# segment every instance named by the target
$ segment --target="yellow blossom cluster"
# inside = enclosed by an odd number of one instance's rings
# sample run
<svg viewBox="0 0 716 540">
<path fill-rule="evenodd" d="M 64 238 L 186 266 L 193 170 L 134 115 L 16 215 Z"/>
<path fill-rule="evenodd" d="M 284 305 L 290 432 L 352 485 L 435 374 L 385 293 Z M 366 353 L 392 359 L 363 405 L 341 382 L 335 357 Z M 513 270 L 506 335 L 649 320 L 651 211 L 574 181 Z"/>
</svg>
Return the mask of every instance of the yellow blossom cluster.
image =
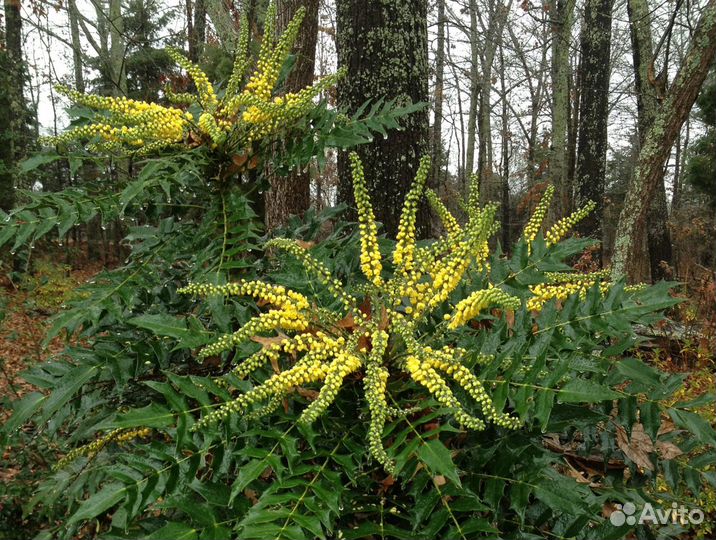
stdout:
<svg viewBox="0 0 716 540">
<path fill-rule="evenodd" d="M 526 304 L 528 311 L 541 311 L 543 305 L 552 299 L 562 302 L 574 294 L 578 294 L 580 298 L 585 298 L 588 292 L 595 284 L 599 284 L 600 294 L 605 295 L 613 285 L 609 280 L 611 270 L 607 268 L 598 271 L 589 273 L 545 272 L 546 282 L 529 287 L 533 296 L 529 298 Z M 646 284 L 636 284 L 624 286 L 625 293 L 633 293 L 643 289 Z"/>
<path fill-rule="evenodd" d="M 522 238 L 528 245 L 536 238 L 537 234 L 541 228 L 552 200 L 554 193 L 554 185 L 549 185 L 546 189 L 544 194 L 530 218 L 523 231 Z"/>
<path fill-rule="evenodd" d="M 596 208 L 596 204 L 594 201 L 590 201 L 582 207 L 556 223 L 547 231 L 545 238 L 548 246 L 554 245 L 563 239 L 566 235 L 577 223 L 583 219 Z"/>
<path fill-rule="evenodd" d="M 421 160 L 415 179 L 410 190 L 408 191 L 403 208 L 396 238 L 397 242 L 393 254 L 393 261 L 396 266 L 401 268 L 406 272 L 410 272 L 413 268 L 414 251 L 416 247 L 415 229 L 417 212 L 430 168 L 430 160 L 429 156 L 424 156 Z"/>
<path fill-rule="evenodd" d="M 516 310 L 521 306 L 521 302 L 519 298 L 513 296 L 494 286 L 490 285 L 488 288 L 479 290 L 473 293 L 468 297 L 458 303 L 456 307 L 454 316 L 450 317 L 449 328 L 454 329 L 465 324 L 489 306 L 497 305 L 507 309 Z"/>
<path fill-rule="evenodd" d="M 287 291 L 283 286 L 277 286 L 255 281 L 251 282 L 244 281 L 223 286 L 219 286 L 204 284 L 191 284 L 184 288 L 179 289 L 179 293 L 188 294 L 209 295 L 213 294 L 253 296 L 277 307 L 252 318 L 236 332 L 222 336 L 219 340 L 203 348 L 198 355 L 202 359 L 229 350 L 259 334 L 277 330 L 296 331 L 305 330 L 309 325 L 307 310 L 309 306 L 308 301 L 304 296 L 292 291 Z"/>
<path fill-rule="evenodd" d="M 488 422 L 509 430 L 519 427 L 520 419 L 497 409 L 477 375 L 462 363 L 467 351 L 451 344 L 455 341 L 441 336 L 458 330 L 493 305 L 509 310 L 520 309 L 523 300 L 505 291 L 500 284 L 488 283 L 452 306 L 449 302 L 471 268 L 487 276 L 488 239 L 496 230 L 496 205 L 479 206 L 478 177 L 472 176 L 465 223 L 461 226 L 434 194 L 427 193 L 448 234 L 427 246 L 416 245 L 416 210 L 424 192 L 429 160 L 423 159 L 405 201 L 391 264 L 383 260 L 379 248 L 377 228 L 362 165 L 356 154 L 350 155 L 360 234 L 360 268 L 366 280 L 349 293 L 340 281 L 332 277 L 326 265 L 310 254 L 311 245 L 283 238 L 270 240 L 265 247 L 285 250 L 299 260 L 308 272 L 343 306 L 334 312 L 315 306 L 306 296 L 280 286 L 245 280 L 225 285 L 189 285 L 179 292 L 203 295 L 247 295 L 259 301 L 259 308 L 269 307 L 232 334 L 224 335 L 200 351 L 199 357 L 218 354 L 250 339 L 262 344 L 262 348 L 234 365 L 231 375 L 244 378 L 270 362 L 274 373 L 261 383 L 203 417 L 191 428 L 195 430 L 239 412 L 252 419 L 273 410 L 299 386 L 319 383 L 318 395 L 304 410 L 298 421 L 311 424 L 332 405 L 343 386 L 361 378 L 370 416 L 367 432 L 369 453 L 389 472 L 395 472 L 395 463 L 382 443 L 386 419 L 407 413 L 388 405 L 390 378 L 402 372 L 433 396 L 464 428 L 483 430 Z M 544 283 L 530 287 L 527 309 L 536 310 L 553 297 L 562 300 L 573 294 L 583 295 L 596 283 L 606 291 L 608 272 L 602 271 L 589 274 L 546 272 Z M 554 189 L 548 188 L 527 227 L 524 238 L 534 240 L 544 218 Z M 468 412 L 452 390 L 457 385 L 479 406 L 480 416 Z M 494 360 L 491 356 L 477 355 L 475 366 L 482 366 Z M 567 218 L 555 234 L 563 235 L 562 228 L 575 224 L 577 218 Z M 436 322 L 427 320 L 439 309 L 444 315 Z M 424 323 L 440 328 L 439 332 L 425 332 Z M 232 377 L 217 379 L 228 387 Z"/>
<path fill-rule="evenodd" d="M 153 431 L 149 428 L 129 429 L 122 428 L 116 429 L 86 445 L 74 449 L 69 452 L 52 467 L 57 470 L 62 468 L 81 456 L 91 458 L 96 455 L 110 443 L 115 443 L 119 444 L 133 440 L 137 438 L 146 438 L 150 436 Z"/>
<path fill-rule="evenodd" d="M 363 300 L 345 291 L 344 285 L 330 274 L 325 265 L 310 254 L 310 247 L 292 240 L 279 238 L 267 242 L 266 247 L 285 250 L 300 260 L 304 267 L 345 309 L 335 317 L 328 317 L 304 296 L 278 286 L 245 281 L 224 285 L 190 285 L 179 292 L 203 295 L 246 295 L 261 301 L 260 306 L 271 308 L 252 319 L 234 333 L 222 336 L 199 352 L 200 357 L 221 353 L 248 339 L 261 343 L 263 348 L 236 363 L 232 376 L 245 377 L 270 362 L 275 372 L 262 383 L 202 417 L 192 428 L 196 430 L 237 413 L 245 414 L 252 418 L 272 410 L 298 386 L 320 383 L 319 394 L 304 410 L 298 421 L 305 423 L 313 422 L 330 407 L 347 381 L 360 379 L 360 373 L 370 416 L 367 437 L 370 454 L 389 472 L 395 472 L 395 466 L 383 444 L 383 431 L 387 418 L 406 413 L 388 405 L 388 384 L 392 376 L 402 371 L 449 409 L 463 427 L 483 430 L 488 422 L 511 430 L 519 426 L 519 419 L 497 410 L 479 379 L 461 361 L 467 351 L 452 346 L 434 347 L 418 338 L 418 328 L 437 307 L 443 305 L 463 279 L 470 266 L 480 268 L 487 256 L 486 241 L 494 229 L 495 205 L 474 209 L 467 224 L 461 228 L 445 208 L 442 219 L 450 224 L 452 232 L 448 238 L 426 247 L 416 246 L 416 211 L 423 194 L 430 165 L 428 158 L 421 161 L 415 181 L 407 196 L 399 225 L 399 236 L 393 255 L 392 278 L 384 279 L 391 265 L 382 260 L 373 211 L 360 160 L 354 153 L 350 157 L 360 229 L 360 265 L 367 282 L 359 287 Z M 498 305 L 511 309 L 517 308 L 521 302 L 496 286 L 475 293 L 452 309 L 449 323 L 440 323 L 446 331 L 465 323 L 487 306 Z M 452 391 L 451 385 L 461 386 L 480 408 L 481 417 L 468 413 Z M 232 378 L 223 377 L 227 386 Z M 255 408 L 265 401 L 265 408 Z"/>
<path fill-rule="evenodd" d="M 596 280 L 582 280 L 573 282 L 566 282 L 558 284 L 538 284 L 530 287 L 530 291 L 533 295 L 527 302 L 527 309 L 531 311 L 540 311 L 545 303 L 552 299 L 563 301 L 573 294 L 577 294 L 582 298 L 586 297 L 587 292 L 596 282 Z M 607 292 L 612 284 L 606 282 L 598 284 L 602 293 Z"/>
<path fill-rule="evenodd" d="M 433 190 L 429 189 L 426 192 L 426 197 L 432 209 L 437 215 L 442 223 L 445 230 L 448 235 L 454 235 L 458 233 L 460 229 L 459 223 L 457 221 Z"/>
<path fill-rule="evenodd" d="M 269 307 L 232 334 L 222 336 L 199 352 L 200 357 L 221 353 L 251 338 L 263 347 L 236 364 L 231 374 L 243 378 L 270 362 L 274 372 L 265 381 L 202 417 L 192 429 L 198 429 L 240 412 L 251 419 L 274 409 L 299 386 L 319 383 L 318 396 L 305 408 L 298 421 L 311 424 L 330 407 L 347 381 L 361 380 L 370 415 L 367 435 L 369 452 L 388 472 L 395 472 L 395 464 L 383 444 L 383 432 L 387 418 L 406 413 L 388 405 L 390 378 L 401 372 L 425 389 L 467 429 L 484 429 L 489 422 L 506 429 L 518 428 L 520 419 L 497 409 L 477 375 L 462 363 L 467 351 L 444 342 L 436 346 L 439 336 L 459 329 L 492 305 L 511 310 L 519 309 L 523 301 L 498 285 L 488 283 L 454 305 L 448 303 L 470 268 L 482 273 L 487 268 L 488 240 L 495 231 L 496 205 L 478 206 L 478 178 L 471 179 L 467 224 L 460 225 L 435 195 L 427 195 L 449 234 L 427 246 L 416 245 L 416 210 L 424 192 L 430 161 L 423 159 L 405 201 L 391 264 L 383 260 L 379 248 L 377 228 L 362 165 L 356 154 L 350 155 L 360 234 L 360 268 L 366 280 L 350 293 L 325 265 L 310 254 L 311 245 L 283 238 L 271 239 L 265 246 L 289 252 L 343 307 L 332 313 L 311 303 L 306 296 L 277 285 L 248 281 L 219 285 L 189 285 L 179 292 L 203 295 L 247 295 L 259 301 L 259 308 Z M 587 274 L 546 272 L 545 283 L 531 287 L 532 296 L 526 301 L 528 309 L 538 309 L 549 299 L 584 293 L 596 282 L 605 289 L 607 273 L 603 271 Z M 541 225 L 553 190 L 549 188 L 529 224 L 525 237 L 533 239 Z M 470 414 L 452 391 L 456 384 L 478 405 L 481 415 Z M 424 332 L 423 324 L 439 308 L 443 313 L 438 332 Z M 478 356 L 476 366 L 490 362 L 492 357 Z M 228 386 L 232 378 L 218 379 Z"/>
<path fill-rule="evenodd" d="M 381 276 L 382 266 L 377 234 L 377 228 L 361 161 L 356 153 L 352 152 L 349 156 L 354 188 L 354 197 L 357 210 L 360 233 L 361 248 L 360 261 L 362 271 L 368 280 L 378 287 L 383 284 Z"/>
<path fill-rule="evenodd" d="M 244 82 L 250 63 L 248 21 L 243 18 L 232 72 L 223 95 L 219 95 L 204 71 L 175 49 L 167 48 L 167 53 L 179 67 L 186 71 L 196 88 L 196 93 L 174 93 L 170 88 L 165 91 L 166 100 L 173 106 L 167 106 L 119 97 L 104 97 L 79 93 L 59 85 L 58 90 L 73 101 L 98 112 L 95 122 L 71 130 L 57 137 L 49 137 L 44 141 L 49 144 L 85 143 L 95 151 L 149 154 L 174 145 L 191 145 L 202 144 L 212 149 L 220 149 L 236 153 L 251 154 L 255 153 L 254 143 L 273 140 L 307 114 L 313 106 L 316 97 L 335 84 L 345 71 L 330 75 L 295 93 L 276 94 L 279 75 L 288 58 L 305 14 L 305 8 L 300 8 L 277 41 L 274 35 L 275 7 L 272 2 L 267 15 L 267 21 L 258 61 L 246 84 Z M 196 116 L 186 111 L 186 107 L 195 104 L 201 110 Z"/>
</svg>

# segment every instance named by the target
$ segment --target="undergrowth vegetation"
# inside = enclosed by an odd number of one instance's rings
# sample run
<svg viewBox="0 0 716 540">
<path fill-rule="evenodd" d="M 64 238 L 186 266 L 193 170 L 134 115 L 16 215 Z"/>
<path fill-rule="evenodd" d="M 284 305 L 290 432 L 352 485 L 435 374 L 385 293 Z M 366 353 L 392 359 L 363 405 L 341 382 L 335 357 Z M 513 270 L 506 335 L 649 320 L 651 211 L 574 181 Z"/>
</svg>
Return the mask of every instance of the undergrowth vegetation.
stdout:
<svg viewBox="0 0 716 540">
<path fill-rule="evenodd" d="M 292 38 L 289 29 L 276 45 L 265 39 L 258 70 L 247 79 L 241 53 L 222 99 L 197 68 L 174 55 L 193 77 L 199 93 L 179 124 L 156 128 L 154 117 L 182 116 L 148 105 L 98 101 L 67 92 L 78 103 L 111 110 L 113 125 L 91 123 L 62 138 L 63 142 L 89 137 L 96 150 L 124 152 L 149 140 L 160 153 L 143 160 L 137 178 L 120 179 L 121 190 L 99 196 L 79 190 L 33 195 L 29 204 L 4 217 L 0 241 L 18 252 L 56 231 L 61 239 L 76 222 L 123 217 L 129 256 L 117 269 L 105 271 L 64 299 L 44 338 L 68 337 L 63 353 L 26 371 L 24 378 L 38 389 L 9 404 L 14 412 L 0 430 L 0 444 L 35 460 L 44 473 L 22 511 L 43 525 L 38 538 L 266 539 L 339 538 L 594 538 L 655 537 L 651 526 L 609 521 L 616 504 L 694 504 L 714 486 L 714 429 L 696 411 L 712 402 L 712 395 L 679 399 L 685 375 L 662 370 L 635 354 L 643 339 L 634 329 L 657 323 L 675 302 L 668 283 L 638 287 L 608 282 L 605 273 L 578 274 L 568 263 L 594 242 L 568 236 L 569 229 L 590 210 L 590 205 L 550 227 L 543 226 L 552 193 L 547 190 L 509 257 L 493 242 L 495 205 L 479 207 L 476 183 L 464 204 L 466 216 L 453 216 L 433 192 L 426 193 L 447 234 L 440 240 L 415 240 L 415 217 L 430 163 L 424 159 L 406 199 L 397 240 L 380 237 L 358 159 L 352 160 L 358 224 L 340 221 L 341 208 L 309 213 L 266 238 L 256 217 L 257 185 L 267 182 L 261 162 L 278 139 L 289 141 L 274 162 L 290 168 L 322 155 L 326 146 L 347 147 L 392 127 L 416 105 L 377 104 L 350 118 L 313 101 L 313 89 L 289 123 L 275 116 L 293 100 L 277 91 Z M 658 530 L 661 537 L 678 537 L 689 525 L 675 524 Z M 69 160 L 99 159 L 80 149 Z M 576 472 L 574 463 L 584 465 L 590 476 Z"/>
</svg>

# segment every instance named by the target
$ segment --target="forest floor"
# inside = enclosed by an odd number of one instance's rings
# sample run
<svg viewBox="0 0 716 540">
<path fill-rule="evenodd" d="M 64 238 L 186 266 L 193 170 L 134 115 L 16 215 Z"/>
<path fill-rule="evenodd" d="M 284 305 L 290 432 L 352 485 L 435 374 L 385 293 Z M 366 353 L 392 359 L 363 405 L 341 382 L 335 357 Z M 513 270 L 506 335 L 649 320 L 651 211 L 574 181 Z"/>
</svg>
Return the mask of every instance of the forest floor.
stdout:
<svg viewBox="0 0 716 540">
<path fill-rule="evenodd" d="M 21 373 L 61 352 L 65 345 L 65 336 L 59 335 L 44 347 L 43 342 L 50 318 L 71 295 L 78 286 L 88 281 L 104 268 L 101 263 L 83 263 L 80 268 L 73 269 L 68 266 L 40 260 L 33 275 L 25 277 L 22 282 L 14 282 L 7 274 L 0 277 L 0 423 L 6 421 L 11 412 L 6 408 L 7 402 L 16 400 L 35 389 L 23 379 Z M 20 464 L 11 459 L 10 448 L 5 448 L 2 457 L 3 465 L 0 469 L 0 483 L 9 483 L 22 472 Z M 4 503 L 0 497 L 0 507 Z"/>
<path fill-rule="evenodd" d="M 20 376 L 21 372 L 61 351 L 64 346 L 64 339 L 59 335 L 43 348 L 43 341 L 49 318 L 55 313 L 76 287 L 90 279 L 102 269 L 102 263 L 88 263 L 77 270 L 43 261 L 38 265 L 38 271 L 22 283 L 15 283 L 6 276 L 0 276 L 0 395 L 20 397 L 32 389 Z M 0 402 L 0 415 L 2 415 L 2 406 Z"/>
</svg>

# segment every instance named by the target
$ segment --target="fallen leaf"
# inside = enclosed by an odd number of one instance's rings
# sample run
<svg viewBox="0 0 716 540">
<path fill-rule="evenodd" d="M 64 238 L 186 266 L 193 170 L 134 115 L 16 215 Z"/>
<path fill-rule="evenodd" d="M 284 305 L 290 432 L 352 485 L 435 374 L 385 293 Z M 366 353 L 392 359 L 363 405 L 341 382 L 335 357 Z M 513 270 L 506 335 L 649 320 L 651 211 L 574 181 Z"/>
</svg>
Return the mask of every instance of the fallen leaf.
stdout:
<svg viewBox="0 0 716 540">
<path fill-rule="evenodd" d="M 642 424 L 638 423 L 632 427 L 631 439 L 627 436 L 626 431 L 622 426 L 617 424 L 617 445 L 624 454 L 640 468 L 646 470 L 653 471 L 654 467 L 649 457 L 649 453 L 654 452 L 654 446 L 650 438 L 645 432 Z"/>
<path fill-rule="evenodd" d="M 670 460 L 684 453 L 679 447 L 672 443 L 668 442 L 661 441 L 657 441 L 656 448 L 660 456 L 664 460 Z"/>
<path fill-rule="evenodd" d="M 237 167 L 241 168 L 246 163 L 248 159 L 248 155 L 246 154 L 243 154 L 239 155 L 233 155 L 231 159 L 232 161 Z"/>
</svg>

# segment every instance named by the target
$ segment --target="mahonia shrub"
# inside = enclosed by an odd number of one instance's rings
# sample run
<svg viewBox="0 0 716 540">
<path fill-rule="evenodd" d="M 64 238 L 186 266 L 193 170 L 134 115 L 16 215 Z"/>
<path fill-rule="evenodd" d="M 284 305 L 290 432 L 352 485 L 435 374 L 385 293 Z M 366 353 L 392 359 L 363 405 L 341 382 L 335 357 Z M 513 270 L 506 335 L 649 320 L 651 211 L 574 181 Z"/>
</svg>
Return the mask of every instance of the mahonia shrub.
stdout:
<svg viewBox="0 0 716 540">
<path fill-rule="evenodd" d="M 249 25 L 245 15 L 241 21 L 241 28 L 232 72 L 220 97 L 203 70 L 175 49 L 167 49 L 169 56 L 189 75 L 196 89 L 195 93 L 175 93 L 169 88 L 165 88 L 165 98 L 173 104 L 168 106 L 121 97 L 106 97 L 79 93 L 61 85 L 56 89 L 76 103 L 98 112 L 95 121 L 71 130 L 59 136 L 46 138 L 47 144 L 61 144 L 92 141 L 88 148 L 94 152 L 149 154 L 168 147 L 184 148 L 204 145 L 211 149 L 246 156 L 255 154 L 254 142 L 270 142 L 283 133 L 314 108 L 314 98 L 335 84 L 342 72 L 322 78 L 314 84 L 296 93 L 275 94 L 282 68 L 287 60 L 305 14 L 305 8 L 300 8 L 276 42 L 274 42 L 275 6 L 272 2 L 266 15 L 266 25 L 257 64 L 247 79 L 251 59 L 249 53 Z"/>
<path fill-rule="evenodd" d="M 359 219 L 357 236 L 342 222 L 326 240 L 315 242 L 325 216 L 309 213 L 304 223 L 294 219 L 281 237 L 268 240 L 266 258 L 234 269 L 243 277 L 232 280 L 220 262 L 223 238 L 208 250 L 199 243 L 212 232 L 167 220 L 160 228 L 178 227 L 171 243 L 156 232 L 134 228 L 133 264 L 124 274 L 101 276 L 57 320 L 56 327 L 82 328 L 86 345 L 69 346 L 63 356 L 31 370 L 25 377 L 40 389 L 14 405 L 15 413 L 2 429 L 3 440 L 47 441 L 44 458 L 54 464 L 25 509 L 48 515 L 46 538 L 71 538 L 79 533 L 100 538 L 463 538 L 554 534 L 562 537 L 599 538 L 649 533 L 644 525 L 613 525 L 603 511 L 615 504 L 656 502 L 647 486 L 667 484 L 675 497 L 696 492 L 712 475 L 714 431 L 691 410 L 697 405 L 670 400 L 683 381 L 624 354 L 639 341 L 632 325 L 654 323 L 673 301 L 667 294 L 668 286 L 626 288 L 622 283 L 609 283 L 605 273 L 580 274 L 563 262 L 589 246 L 590 240 L 563 237 L 585 210 L 541 233 L 551 190 L 547 192 L 509 258 L 488 246 L 496 227 L 493 204 L 478 208 L 476 184 L 467 199 L 465 223 L 450 214 L 432 191 L 426 196 L 444 224 L 446 236 L 429 242 L 415 240 L 415 211 L 424 191 L 429 162 L 424 159 L 405 202 L 396 242 L 379 237 L 359 160 L 351 157 Z M 594 463 L 589 483 L 575 481 L 565 459 L 590 461 L 595 453 L 610 464 L 602 470 Z M 246 200 L 239 197 L 228 208 L 239 231 L 247 227 Z M 628 444 L 641 434 L 654 442 L 651 451 L 636 455 Z M 257 241 L 253 235 L 243 241 L 246 249 Z"/>
</svg>

